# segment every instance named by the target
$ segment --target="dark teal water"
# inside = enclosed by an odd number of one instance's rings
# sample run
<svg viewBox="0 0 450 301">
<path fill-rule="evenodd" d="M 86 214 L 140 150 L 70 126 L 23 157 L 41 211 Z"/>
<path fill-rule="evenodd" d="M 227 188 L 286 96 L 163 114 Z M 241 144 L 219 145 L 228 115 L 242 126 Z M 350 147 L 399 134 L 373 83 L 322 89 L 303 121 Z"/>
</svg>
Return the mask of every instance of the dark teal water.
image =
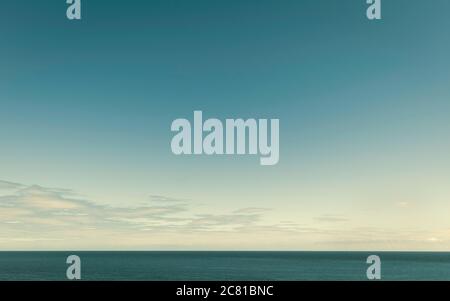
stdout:
<svg viewBox="0 0 450 301">
<path fill-rule="evenodd" d="M 81 258 L 82 280 L 89 280 L 275 280 L 366 280 L 366 259 L 368 255 L 375 254 L 381 257 L 382 280 L 450 280 L 450 253 L 380 252 L 376 253 L 358 252 L 0 252 L 0 280 L 65 280 L 67 267 L 66 260 L 67 256 L 74 254 Z"/>
</svg>

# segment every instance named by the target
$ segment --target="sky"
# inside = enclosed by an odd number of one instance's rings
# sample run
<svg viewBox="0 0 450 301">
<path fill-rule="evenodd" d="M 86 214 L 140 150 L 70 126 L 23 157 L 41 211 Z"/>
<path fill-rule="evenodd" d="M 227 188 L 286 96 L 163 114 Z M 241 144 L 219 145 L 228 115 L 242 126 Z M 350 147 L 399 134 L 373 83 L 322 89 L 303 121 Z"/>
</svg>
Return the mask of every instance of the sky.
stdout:
<svg viewBox="0 0 450 301">
<path fill-rule="evenodd" d="M 82 1 L 82 21 L 67 21 L 65 0 L 25 1 L 3 0 L 0 15 L 0 250 L 408 250 L 450 251 L 450 58 L 450 1 L 403 0 L 383 1 L 381 21 L 369 21 L 366 17 L 366 1 L 290 0 L 216 0 Z M 204 118 L 276 118 L 280 120 L 280 162 L 275 166 L 260 166 L 258 156 L 175 156 L 170 148 L 172 121 L 178 118 L 193 119 L 193 111 L 202 109 Z"/>
</svg>

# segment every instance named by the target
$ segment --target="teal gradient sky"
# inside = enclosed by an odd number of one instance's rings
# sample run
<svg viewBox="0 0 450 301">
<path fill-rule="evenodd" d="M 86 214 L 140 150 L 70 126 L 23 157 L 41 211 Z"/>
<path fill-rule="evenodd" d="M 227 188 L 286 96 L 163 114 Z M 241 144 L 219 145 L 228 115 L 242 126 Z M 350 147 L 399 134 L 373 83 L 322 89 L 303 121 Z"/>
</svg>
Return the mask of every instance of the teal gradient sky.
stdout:
<svg viewBox="0 0 450 301">
<path fill-rule="evenodd" d="M 365 17 L 366 1 L 285 0 L 175 1 L 83 1 L 81 21 L 67 21 L 65 1 L 7 1 L 1 1 L 0 19 L 0 249 L 111 249 L 354 249 L 450 250 L 450 35 L 449 0 L 420 1 L 410 0 L 383 1 L 383 21 L 371 22 Z M 205 118 L 280 118 L 280 163 L 274 167 L 263 167 L 256 156 L 174 156 L 170 149 L 170 123 L 177 118 L 193 118 L 193 110 L 202 110 Z"/>
</svg>

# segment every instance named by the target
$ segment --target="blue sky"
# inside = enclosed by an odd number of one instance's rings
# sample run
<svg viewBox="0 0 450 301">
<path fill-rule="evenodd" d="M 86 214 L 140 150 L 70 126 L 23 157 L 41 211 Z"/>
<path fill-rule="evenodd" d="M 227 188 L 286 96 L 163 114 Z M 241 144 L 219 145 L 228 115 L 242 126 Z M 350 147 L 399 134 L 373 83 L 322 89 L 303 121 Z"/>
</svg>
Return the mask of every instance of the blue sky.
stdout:
<svg viewBox="0 0 450 301">
<path fill-rule="evenodd" d="M 253 249 L 448 249 L 450 245 L 449 166 L 450 59 L 450 21 L 446 15 L 450 7 L 449 1 L 383 1 L 383 21 L 370 22 L 365 17 L 366 1 L 236 1 L 91 1 L 83 1 L 81 21 L 68 21 L 65 17 L 66 1 L 4 1 L 0 15 L 0 178 L 3 182 L 0 228 L 5 227 L 0 242 L 1 249 L 88 248 Z M 170 123 L 177 118 L 192 118 L 194 110 L 202 110 L 205 118 L 280 118 L 280 163 L 272 167 L 261 167 L 256 157 L 175 157 L 170 150 Z M 154 215 L 129 213 L 130 208 L 154 208 L 168 205 L 170 213 L 155 226 Z M 122 239 L 123 245 L 112 245 L 114 229 Z M 172 211 L 172 203 L 160 205 L 166 199 L 183 205 Z M 63 221 L 59 213 L 61 209 L 73 219 Z M 61 236 L 74 238 L 71 243 L 59 241 Z M 80 225 L 88 225 L 85 230 L 74 231 Z M 179 223 L 171 233 L 175 217 Z M 44 238 L 41 229 L 48 229 Z M 186 232 L 182 238 L 175 233 Z"/>
</svg>

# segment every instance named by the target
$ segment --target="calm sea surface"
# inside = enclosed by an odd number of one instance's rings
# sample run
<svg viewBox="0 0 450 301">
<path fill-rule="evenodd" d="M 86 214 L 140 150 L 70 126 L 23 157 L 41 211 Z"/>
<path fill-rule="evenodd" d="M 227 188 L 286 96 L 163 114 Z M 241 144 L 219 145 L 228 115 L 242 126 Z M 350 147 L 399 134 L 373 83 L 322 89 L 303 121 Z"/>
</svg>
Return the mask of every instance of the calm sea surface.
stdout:
<svg viewBox="0 0 450 301">
<path fill-rule="evenodd" d="M 387 280 L 450 280 L 450 253 L 388 252 L 369 253 L 365 252 L 0 252 L 0 280 L 65 280 L 67 267 L 66 260 L 67 256 L 74 254 L 81 258 L 82 280 L 366 280 L 366 259 L 368 255 L 375 254 L 381 257 L 382 265 L 382 279 Z"/>
</svg>

